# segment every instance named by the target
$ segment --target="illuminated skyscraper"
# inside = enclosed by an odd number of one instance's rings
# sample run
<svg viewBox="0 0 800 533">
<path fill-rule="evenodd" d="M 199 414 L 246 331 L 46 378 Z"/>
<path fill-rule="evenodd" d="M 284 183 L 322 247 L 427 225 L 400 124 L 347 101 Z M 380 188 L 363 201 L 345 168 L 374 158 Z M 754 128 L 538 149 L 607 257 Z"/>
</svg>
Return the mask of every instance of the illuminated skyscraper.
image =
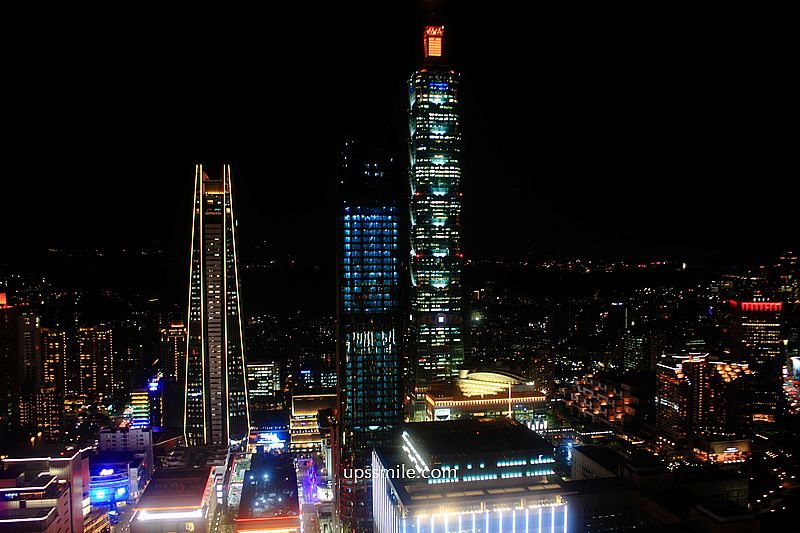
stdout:
<svg viewBox="0 0 800 533">
<path fill-rule="evenodd" d="M 41 328 L 42 350 L 42 386 L 37 395 L 37 423 L 43 434 L 43 438 L 46 442 L 55 443 L 60 439 L 63 424 L 64 406 L 63 400 L 65 396 L 67 383 L 66 362 L 66 340 L 64 332 L 46 328 Z"/>
<path fill-rule="evenodd" d="M 187 445 L 227 445 L 232 441 L 242 441 L 249 433 L 249 418 L 244 367 L 243 325 L 241 317 L 235 219 L 229 165 L 224 165 L 222 178 L 218 180 L 210 179 L 200 164 L 196 166 L 192 234 L 185 389 L 184 432 Z"/>
<path fill-rule="evenodd" d="M 731 332 L 731 351 L 736 361 L 747 363 L 754 374 L 752 383 L 750 403 L 752 422 L 774 422 L 781 403 L 782 389 L 782 367 L 785 362 L 782 337 L 782 303 L 778 302 L 730 300 L 732 313 Z"/>
<path fill-rule="evenodd" d="M 84 398 L 95 399 L 101 396 L 110 396 L 113 388 L 113 337 L 111 328 L 104 325 L 100 325 L 92 327 L 79 327 L 80 393 Z"/>
<path fill-rule="evenodd" d="M 36 426 L 36 395 L 42 384 L 41 330 L 39 317 L 28 313 L 24 313 L 19 317 L 18 326 L 18 334 L 19 346 L 18 350 L 19 362 L 19 378 L 20 386 L 19 409 L 20 425 L 25 426 Z"/>
<path fill-rule="evenodd" d="M 6 292 L 0 291 L 0 439 L 17 422 L 19 387 L 19 382 L 17 368 L 17 350 L 18 346 L 17 331 L 17 322 L 18 316 L 16 308 L 8 304 Z"/>
<path fill-rule="evenodd" d="M 173 381 L 178 380 L 183 381 L 183 373 L 185 369 L 185 363 L 184 359 L 186 352 L 186 327 L 182 321 L 171 321 L 168 327 L 161 329 L 160 342 L 160 350 L 163 375 L 164 379 Z"/>
<path fill-rule="evenodd" d="M 411 298 L 412 321 L 411 330 L 416 356 L 415 388 L 419 392 L 426 391 L 433 383 L 451 381 L 464 361 L 462 334 L 462 290 L 461 215 L 462 203 L 461 180 L 461 127 L 459 113 L 459 75 L 444 64 L 443 41 L 444 28 L 429 26 L 424 31 L 425 66 L 414 73 L 409 81 L 410 229 L 411 258 L 410 267 L 412 289 Z"/>
<path fill-rule="evenodd" d="M 656 370 L 656 425 L 660 437 L 673 444 L 686 443 L 687 438 L 693 435 L 713 435 L 742 433 L 750 426 L 743 409 L 749 396 L 746 391 L 751 387 L 754 374 L 747 364 L 710 361 L 708 354 L 690 354 L 686 356 L 669 356 L 658 364 Z"/>
<path fill-rule="evenodd" d="M 369 465 L 372 447 L 388 445 L 402 417 L 401 376 L 400 361 L 401 313 L 399 287 L 399 211 L 394 192 L 392 161 L 387 158 L 369 156 L 353 141 L 347 141 L 343 148 L 340 170 L 342 198 L 340 216 L 340 231 L 338 271 L 338 333 L 337 337 L 339 397 L 337 507 L 340 519 L 347 531 L 371 531 L 371 496 L 369 480 L 344 478 L 342 472 Z"/>
</svg>

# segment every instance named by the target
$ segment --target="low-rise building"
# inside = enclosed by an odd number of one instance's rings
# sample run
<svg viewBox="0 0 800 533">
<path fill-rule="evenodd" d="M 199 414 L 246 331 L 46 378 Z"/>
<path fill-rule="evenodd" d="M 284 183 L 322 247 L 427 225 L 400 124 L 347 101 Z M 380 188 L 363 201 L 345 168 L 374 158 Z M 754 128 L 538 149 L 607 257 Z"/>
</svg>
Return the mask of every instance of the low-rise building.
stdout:
<svg viewBox="0 0 800 533">
<path fill-rule="evenodd" d="M 208 533 L 210 520 L 216 510 L 217 500 L 214 496 L 214 487 L 215 479 L 213 467 L 166 470 L 156 470 L 150 482 L 136 505 L 131 524 L 131 533 L 160 533 L 171 531 L 202 533 Z"/>
</svg>

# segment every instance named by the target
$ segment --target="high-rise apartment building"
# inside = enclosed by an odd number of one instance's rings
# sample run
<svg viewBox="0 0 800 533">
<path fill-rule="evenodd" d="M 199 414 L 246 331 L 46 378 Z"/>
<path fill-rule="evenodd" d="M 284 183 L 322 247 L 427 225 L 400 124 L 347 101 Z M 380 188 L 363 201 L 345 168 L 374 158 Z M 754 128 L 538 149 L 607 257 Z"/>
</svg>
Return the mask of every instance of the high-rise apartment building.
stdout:
<svg viewBox="0 0 800 533">
<path fill-rule="evenodd" d="M 434 383 L 452 381 L 465 360 L 462 336 L 462 283 L 461 213 L 462 207 L 461 176 L 461 130 L 459 92 L 459 74 L 444 64 L 443 27 L 428 26 L 424 32 L 425 66 L 414 73 L 409 80 L 410 236 L 411 311 L 412 315 L 411 329 L 413 348 L 416 352 L 415 389 L 423 393 Z"/>
<path fill-rule="evenodd" d="M 114 362 L 113 353 L 113 336 L 111 328 L 103 324 L 96 326 L 79 328 L 78 332 L 79 338 L 80 384 L 80 395 L 89 401 L 111 395 L 113 390 L 113 366 Z"/>
<path fill-rule="evenodd" d="M 16 355 L 18 346 L 17 334 L 17 322 L 18 316 L 16 307 L 9 304 L 6 292 L 0 292 L 0 439 L 6 433 L 15 422 L 18 409 L 18 400 L 19 385 L 17 377 L 19 373 L 16 371 L 17 359 Z"/>
<path fill-rule="evenodd" d="M 183 382 L 183 373 L 185 369 L 186 341 L 186 328 L 183 321 L 173 321 L 166 327 L 161 329 L 160 336 L 160 353 L 163 376 L 165 380 L 178 381 Z"/>
<path fill-rule="evenodd" d="M 780 408 L 782 393 L 782 367 L 785 363 L 782 336 L 782 310 L 783 304 L 779 302 L 731 300 L 731 352 L 735 361 L 746 363 L 754 373 L 750 401 L 750 413 L 754 422 L 774 422 Z"/>
<path fill-rule="evenodd" d="M 710 361 L 708 354 L 690 354 L 686 356 L 670 356 L 657 365 L 656 398 L 656 425 L 660 436 L 671 444 L 685 443 L 690 435 L 708 437 L 737 434 L 747 430 L 749 426 L 744 407 L 750 395 L 748 391 L 753 385 L 754 372 L 745 364 Z"/>
<path fill-rule="evenodd" d="M 41 330 L 38 316 L 23 312 L 18 319 L 18 367 L 20 388 L 19 405 L 19 424 L 24 427 L 34 427 L 36 423 L 36 395 L 42 384 Z"/>
<path fill-rule="evenodd" d="M 244 363 L 244 340 L 236 242 L 236 223 L 229 165 L 224 165 L 221 179 L 211 179 L 203 170 L 202 165 L 196 165 L 191 249 L 185 389 L 184 427 L 185 439 L 189 446 L 207 444 L 224 445 L 244 439 L 249 433 L 249 415 Z"/>
<path fill-rule="evenodd" d="M 339 397 L 337 508 L 340 520 L 348 531 L 371 531 L 371 494 L 368 480 L 343 477 L 342 472 L 369 464 L 372 447 L 386 445 L 402 418 L 401 372 L 400 363 L 401 317 L 400 290 L 399 209 L 395 194 L 393 167 L 391 159 L 369 153 L 355 141 L 347 141 L 343 147 L 340 165 L 341 198 L 339 218 L 340 230 L 338 257 L 338 332 L 337 336 Z"/>
</svg>

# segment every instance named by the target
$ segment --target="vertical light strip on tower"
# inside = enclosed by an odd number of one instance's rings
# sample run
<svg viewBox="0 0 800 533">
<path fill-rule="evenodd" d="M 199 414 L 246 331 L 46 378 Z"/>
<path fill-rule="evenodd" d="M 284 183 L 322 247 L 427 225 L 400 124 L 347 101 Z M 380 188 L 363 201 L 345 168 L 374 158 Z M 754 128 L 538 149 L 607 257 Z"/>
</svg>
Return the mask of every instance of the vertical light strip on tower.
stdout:
<svg viewBox="0 0 800 533">
<path fill-rule="evenodd" d="M 244 374 L 244 352 L 234 226 L 231 190 L 230 166 L 224 165 L 221 180 L 211 180 L 198 164 L 196 168 L 190 277 L 190 287 L 187 340 L 185 424 L 184 429 L 187 445 L 213 444 L 224 445 L 244 439 L 249 433 L 249 416 L 246 403 L 246 386 Z"/>
</svg>

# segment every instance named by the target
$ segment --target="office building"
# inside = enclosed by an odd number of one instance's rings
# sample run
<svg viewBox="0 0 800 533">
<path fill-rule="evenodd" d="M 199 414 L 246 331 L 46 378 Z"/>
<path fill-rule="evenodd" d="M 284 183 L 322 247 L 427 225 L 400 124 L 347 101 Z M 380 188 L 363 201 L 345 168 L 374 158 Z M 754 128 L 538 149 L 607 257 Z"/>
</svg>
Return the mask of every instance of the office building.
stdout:
<svg viewBox="0 0 800 533">
<path fill-rule="evenodd" d="M 202 165 L 197 165 L 195 171 L 195 183 L 190 266 L 190 289 L 189 293 L 184 422 L 185 442 L 191 446 L 208 444 L 223 445 L 242 441 L 249 433 L 249 415 L 244 363 L 244 341 L 240 293 L 240 281 L 236 242 L 236 221 L 229 164 L 224 166 L 221 179 L 211 179 L 203 170 Z"/>
<path fill-rule="evenodd" d="M 451 531 L 492 532 L 528 531 L 559 532 L 568 531 L 567 505 L 563 495 L 565 491 L 553 474 L 554 450 L 546 441 L 518 422 L 505 418 L 496 418 L 406 424 L 393 447 L 375 449 L 372 462 L 373 508 L 376 533 L 386 533 Z"/>
<path fill-rule="evenodd" d="M 41 330 L 38 316 L 27 313 L 23 313 L 18 320 L 18 357 L 19 371 L 18 381 L 20 385 L 19 396 L 19 426 L 35 429 L 37 424 L 36 415 L 36 396 L 42 384 Z"/>
<path fill-rule="evenodd" d="M 278 397 L 282 389 L 280 377 L 280 365 L 275 362 L 262 362 L 264 363 L 251 362 L 246 365 L 247 370 L 248 392 L 251 406 L 265 407 L 276 403 Z"/>
<path fill-rule="evenodd" d="M 92 453 L 91 447 L 76 451 L 59 448 L 52 449 L 30 449 L 2 459 L 2 483 L 9 485 L 2 488 L 3 502 L 1 514 L 11 512 L 5 519 L 35 526 L 35 531 L 84 533 L 84 519 L 90 514 L 89 459 Z M 22 531 L 17 522 L 17 529 L 9 529 L 9 531 Z M 34 499 L 38 503 L 28 503 Z M 68 525 L 64 525 L 64 516 Z"/>
<path fill-rule="evenodd" d="M 754 422 L 774 422 L 782 404 L 782 368 L 785 363 L 782 336 L 782 312 L 783 304 L 779 302 L 730 300 L 731 316 L 731 351 L 734 361 L 747 364 L 754 373 L 749 404 L 750 413 Z"/>
<path fill-rule="evenodd" d="M 349 140 L 343 146 L 340 164 L 341 198 L 338 279 L 338 332 L 337 336 L 339 397 L 338 451 L 337 462 L 339 469 L 369 464 L 371 447 L 387 445 L 402 417 L 400 343 L 402 334 L 400 297 L 399 212 L 396 197 L 396 177 L 391 159 L 369 151 L 357 141 Z M 370 531 L 370 492 L 368 483 L 338 476 L 338 511 L 340 521 L 353 531 Z"/>
<path fill-rule="evenodd" d="M 322 443 L 322 437 L 319 425 L 319 412 L 333 410 L 337 401 L 337 395 L 333 393 L 327 394 L 293 394 L 291 405 L 291 416 L 289 424 L 290 444 L 290 450 L 298 452 L 320 451 Z"/>
<path fill-rule="evenodd" d="M 463 258 L 461 236 L 462 185 L 461 180 L 461 128 L 459 90 L 459 74 L 445 64 L 444 27 L 427 26 L 423 36 L 425 62 L 422 68 L 414 73 L 409 80 L 410 229 L 411 321 L 411 340 L 416 354 L 412 359 L 416 364 L 415 385 L 417 391 L 424 392 L 434 383 L 449 382 L 455 378 L 464 360 L 462 329 L 462 283 L 461 278 Z"/>
</svg>

